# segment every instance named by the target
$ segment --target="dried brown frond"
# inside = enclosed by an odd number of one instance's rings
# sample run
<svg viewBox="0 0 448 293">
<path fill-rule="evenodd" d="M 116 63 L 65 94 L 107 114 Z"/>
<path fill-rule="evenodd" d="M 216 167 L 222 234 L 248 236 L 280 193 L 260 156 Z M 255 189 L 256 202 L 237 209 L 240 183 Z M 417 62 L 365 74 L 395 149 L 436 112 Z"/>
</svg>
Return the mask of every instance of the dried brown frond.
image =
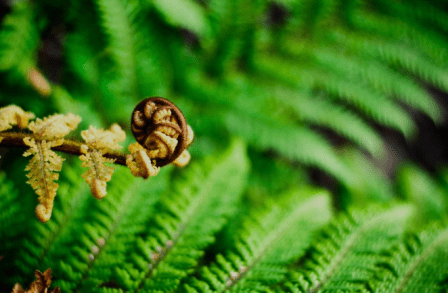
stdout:
<svg viewBox="0 0 448 293">
<path fill-rule="evenodd" d="M 49 288 L 51 284 L 52 280 L 51 273 L 51 269 L 49 268 L 43 273 L 39 272 L 41 271 L 36 270 L 35 274 L 36 280 L 31 283 L 28 290 L 24 290 L 20 284 L 16 284 L 13 289 L 12 293 L 59 293 L 61 292 L 59 287 L 54 288 L 54 289 L 49 291 Z"/>
<path fill-rule="evenodd" d="M 28 121 L 35 117 L 33 113 L 24 111 L 19 107 L 15 105 L 11 105 L 6 107 L 0 108 L 0 131 L 3 131 L 12 128 L 13 126 L 17 126 L 22 129 L 28 125 Z"/>
<path fill-rule="evenodd" d="M 35 68 L 32 68 L 28 70 L 27 75 L 27 79 L 32 86 L 37 90 L 37 92 L 43 96 L 48 96 L 52 93 L 52 89 L 48 81 L 45 77 L 39 70 Z"/>
<path fill-rule="evenodd" d="M 130 170 L 133 175 L 137 177 L 142 177 L 146 179 L 152 176 L 157 175 L 160 169 L 159 167 L 156 167 L 155 163 L 151 162 L 151 161 L 147 153 L 149 151 L 144 148 L 138 143 L 134 143 L 130 145 L 129 144 L 128 148 L 131 154 L 127 156 L 126 163 Z"/>
<path fill-rule="evenodd" d="M 75 129 L 81 120 L 79 117 L 72 114 L 64 115 L 57 114 L 43 119 L 37 119 L 29 124 L 28 128 L 35 134 L 35 138 L 24 137 L 23 141 L 29 148 L 24 154 L 24 156 L 34 155 L 24 171 L 31 171 L 26 176 L 30 179 L 27 181 L 35 190 L 40 204 L 36 208 L 36 214 L 40 222 L 45 222 L 50 219 L 53 207 L 53 202 L 58 186 L 54 181 L 60 178 L 58 172 L 61 170 L 64 159 L 51 150 L 51 148 L 62 145 L 63 141 L 62 137 L 69 133 L 71 130 Z"/>
<path fill-rule="evenodd" d="M 115 169 L 114 167 L 105 165 L 105 163 L 114 163 L 113 159 L 104 158 L 104 153 L 110 150 L 116 150 L 121 149 L 121 146 L 117 143 L 125 140 L 126 136 L 124 131 L 117 124 L 113 124 L 109 130 L 98 129 L 98 130 L 91 126 L 86 130 L 82 131 L 81 135 L 87 144 L 81 145 L 81 152 L 84 154 L 79 157 L 83 162 L 82 167 L 88 167 L 87 171 L 82 175 L 91 188 L 92 195 L 99 199 L 103 198 L 106 194 L 106 182 L 110 181 L 112 174 Z"/>
</svg>

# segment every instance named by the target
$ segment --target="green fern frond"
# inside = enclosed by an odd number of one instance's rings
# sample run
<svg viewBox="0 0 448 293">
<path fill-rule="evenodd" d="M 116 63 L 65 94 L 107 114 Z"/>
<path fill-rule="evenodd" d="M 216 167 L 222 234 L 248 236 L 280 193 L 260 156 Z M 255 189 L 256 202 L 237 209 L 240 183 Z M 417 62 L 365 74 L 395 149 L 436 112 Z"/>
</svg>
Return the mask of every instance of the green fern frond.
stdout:
<svg viewBox="0 0 448 293">
<path fill-rule="evenodd" d="M 153 6 L 157 9 L 158 12 L 162 14 L 167 22 L 175 26 L 179 26 L 188 29 L 201 36 L 207 33 L 208 29 L 208 25 L 207 20 L 205 16 L 204 9 L 197 3 L 191 0 L 180 0 L 170 1 L 156 0 L 152 2 Z"/>
<path fill-rule="evenodd" d="M 448 276 L 448 230 L 445 225 L 434 225 L 418 234 L 408 234 L 404 241 L 389 251 L 391 257 L 376 265 L 377 269 L 375 273 L 376 278 L 372 279 L 371 286 L 376 292 L 441 292 L 447 289 L 447 285 L 442 283 Z"/>
<path fill-rule="evenodd" d="M 350 139 L 358 145 L 364 148 L 373 155 L 380 156 L 384 148 L 383 143 L 379 135 L 363 120 L 356 114 L 346 108 L 320 96 L 313 96 L 307 92 L 280 85 L 275 85 L 269 86 L 268 80 L 262 80 L 265 85 L 257 84 L 256 91 L 257 95 L 253 94 L 260 100 L 265 99 L 264 94 L 279 103 L 274 106 L 278 107 L 277 112 L 282 109 L 286 112 L 289 111 L 294 113 L 300 121 L 306 122 L 315 125 L 327 127 L 332 130 Z"/>
<path fill-rule="evenodd" d="M 377 37 L 383 37 L 389 41 L 403 43 L 415 48 L 425 55 L 426 57 L 440 65 L 445 67 L 448 65 L 446 48 L 447 42 L 444 36 L 437 31 L 429 30 L 427 28 L 423 28 L 417 23 L 408 19 L 394 18 L 378 14 L 367 13 L 363 11 L 358 11 L 353 17 L 356 29 L 360 33 L 366 32 Z M 393 21 L 393 26 L 389 25 Z"/>
<path fill-rule="evenodd" d="M 308 128 L 255 117 L 245 114 L 239 114 L 235 112 L 228 112 L 225 117 L 225 121 L 230 132 L 244 138 L 258 149 L 274 149 L 280 154 L 292 160 L 296 160 L 307 165 L 311 165 L 316 166 L 326 171 L 340 180 L 349 182 L 350 172 L 342 162 L 326 140 L 316 133 Z"/>
<path fill-rule="evenodd" d="M 373 278 L 377 263 L 385 259 L 381 252 L 390 248 L 397 242 L 404 231 L 406 222 L 411 212 L 411 206 L 399 206 L 394 208 L 383 211 L 349 215 L 340 217 L 326 228 L 310 249 L 307 256 L 303 259 L 296 269 L 292 270 L 287 282 L 281 287 L 287 292 L 317 292 L 322 290 L 326 292 L 371 290 L 369 286 L 369 280 Z"/>
<path fill-rule="evenodd" d="M 304 88 L 312 92 L 317 90 L 321 90 L 332 98 L 349 104 L 362 112 L 377 122 L 386 126 L 395 128 L 408 136 L 415 132 L 415 127 L 414 123 L 408 114 L 400 107 L 382 95 L 361 83 L 355 83 L 349 79 L 341 77 L 339 73 L 327 71 L 320 68 L 312 67 L 312 68 L 300 66 L 285 59 L 271 56 L 265 56 L 258 59 L 258 66 L 260 73 L 268 77 L 274 78 L 278 81 L 294 87 Z M 293 55 L 298 57 L 297 52 Z"/>
<path fill-rule="evenodd" d="M 352 33 L 344 32 L 340 30 L 334 30 L 329 38 L 346 47 L 353 52 L 371 60 L 381 60 L 394 68 L 402 69 L 414 76 L 443 90 L 448 90 L 448 73 L 445 68 L 428 59 L 418 50 L 393 42 L 388 42 L 382 39 L 376 40 L 369 39 L 368 37 Z"/>
<path fill-rule="evenodd" d="M 245 220 L 241 228 L 234 235 L 235 240 L 224 256 L 218 255 L 216 261 L 212 265 L 201 268 L 201 277 L 188 281 L 186 287 L 188 292 L 222 292 L 228 290 L 235 292 L 241 292 L 245 290 L 265 291 L 269 285 L 280 281 L 286 273 L 285 265 L 298 258 L 302 255 L 309 244 L 314 231 L 328 222 L 331 216 L 331 209 L 328 194 L 305 189 L 288 195 L 286 200 L 281 201 L 281 205 L 271 205 L 268 209 L 253 211 Z"/>
<path fill-rule="evenodd" d="M 14 70 L 23 77 L 25 77 L 29 68 L 35 64 L 36 60 L 35 52 L 38 46 L 39 36 L 35 21 L 35 16 L 32 4 L 28 1 L 21 1 L 13 5 L 13 12 L 5 17 L 1 26 L 0 33 L 0 71 Z"/>
<path fill-rule="evenodd" d="M 241 141 L 234 141 L 229 149 L 217 160 L 207 161 L 201 166 L 191 166 L 184 180 L 178 180 L 171 192 L 161 199 L 155 209 L 157 213 L 153 215 L 144 237 L 138 239 L 128 260 L 132 265 L 128 264 L 116 269 L 117 276 L 116 278 L 121 287 L 134 292 L 145 290 L 175 291 L 182 279 L 190 272 L 204 252 L 203 250 L 214 241 L 214 234 L 222 228 L 227 218 L 234 209 L 245 183 L 245 175 L 247 171 L 247 159 L 245 155 L 245 148 Z"/>
<path fill-rule="evenodd" d="M 37 221 L 33 221 L 29 227 L 20 249 L 20 254 L 15 260 L 14 265 L 16 270 L 21 272 L 21 278 L 14 281 L 22 283 L 29 283 L 30 279 L 33 275 L 34 270 L 39 269 L 43 270 L 42 265 L 47 255 L 54 246 L 56 241 L 63 233 L 67 233 L 66 228 L 67 223 L 70 222 L 75 215 L 76 207 L 82 204 L 84 198 L 88 192 L 88 188 L 79 182 L 79 174 L 80 170 L 76 168 L 72 168 L 65 166 L 62 174 L 63 180 L 60 181 L 60 186 L 58 191 L 59 195 L 55 201 L 56 207 L 52 216 L 52 220 L 45 225 Z"/>
<path fill-rule="evenodd" d="M 101 288 L 108 281 L 113 279 L 113 269 L 122 265 L 128 251 L 133 248 L 135 239 L 130 235 L 141 235 L 147 229 L 146 224 L 150 216 L 157 211 L 154 208 L 162 193 L 167 187 L 169 183 L 169 172 L 164 172 L 157 177 L 157 180 L 149 180 L 143 183 L 138 180 L 125 180 L 131 182 L 120 201 L 114 204 L 117 210 L 112 222 L 105 219 L 98 218 L 97 225 L 106 226 L 111 231 L 103 235 L 102 240 L 94 245 L 98 246 L 98 251 L 92 251 L 92 255 L 89 256 L 89 267 L 87 271 L 84 271 L 82 279 L 78 279 L 77 283 L 77 292 L 87 292 Z M 90 258 L 93 254 L 94 258 Z"/>
<path fill-rule="evenodd" d="M 8 180 L 3 172 L 0 172 L 0 240 L 0 254 L 3 258 L 0 262 L 0 269 L 3 273 L 8 285 L 11 287 L 17 279 L 16 275 L 12 274 L 14 270 L 10 269 L 15 259 L 21 252 L 17 248 L 18 244 L 22 239 L 29 227 L 26 223 L 27 218 L 23 206 L 24 199 L 10 180 Z"/>
<path fill-rule="evenodd" d="M 440 107 L 434 100 L 432 96 L 420 86 L 411 79 L 373 60 L 365 61 L 360 58 L 348 58 L 343 55 L 327 50 L 317 49 L 312 52 L 320 64 L 337 72 L 353 80 L 364 84 L 368 83 L 372 88 L 385 95 L 404 102 L 408 105 L 427 114 L 433 121 L 441 123 L 443 117 Z"/>
<path fill-rule="evenodd" d="M 433 29 L 435 28 L 444 32 L 448 32 L 448 26 L 445 20 L 446 20 L 448 16 L 447 12 L 442 10 L 435 5 L 433 5 L 439 2 L 443 7 L 444 3 L 441 1 L 433 1 L 436 3 L 432 3 L 424 1 L 412 1 L 411 3 L 403 2 L 398 2 L 383 0 L 374 0 L 382 7 L 381 11 L 384 13 L 390 14 L 420 25 L 424 28 L 428 28 L 429 27 Z"/>
<path fill-rule="evenodd" d="M 114 105 L 127 105 L 126 100 L 131 99 L 136 100 L 137 91 L 136 68 L 136 59 L 132 28 L 129 17 L 126 12 L 124 3 L 120 0 L 97 0 L 96 2 L 102 22 L 103 29 L 108 38 L 108 43 L 105 49 L 111 57 L 113 64 L 106 76 L 103 77 L 103 92 L 114 97 L 103 104 L 113 101 L 112 105 L 104 105 L 104 107 L 109 109 Z M 126 118 L 119 114 L 123 112 L 114 110 L 108 111 L 112 119 L 117 120 Z M 132 112 L 132 109 L 127 109 L 126 113 Z"/>
<path fill-rule="evenodd" d="M 103 250 L 109 245 L 109 241 L 119 225 L 123 215 L 127 210 L 129 202 L 132 199 L 139 202 L 139 196 L 133 197 L 134 193 L 131 187 L 135 182 L 133 177 L 126 170 L 120 169 L 115 172 L 117 176 L 116 180 L 110 184 L 107 197 L 99 201 L 90 196 L 87 190 L 83 195 L 84 199 L 76 208 L 73 213 L 73 217 L 67 226 L 64 232 L 55 241 L 44 260 L 42 266 L 51 266 L 54 274 L 61 277 L 54 281 L 63 291 L 78 292 L 84 284 L 96 264 L 98 259 L 102 256 Z M 78 221 L 84 223 L 83 225 L 77 225 Z"/>
<path fill-rule="evenodd" d="M 395 197 L 395 194 L 392 186 L 392 182 L 384 173 L 381 169 L 376 166 L 374 161 L 356 149 L 344 148 L 343 151 L 342 157 L 344 161 L 353 174 L 349 183 L 343 183 L 339 191 L 340 199 L 338 206 L 345 210 L 349 207 L 362 207 L 377 202 L 386 202 Z"/>
<path fill-rule="evenodd" d="M 131 21 L 133 35 L 133 39 L 136 57 L 136 65 L 137 82 L 142 96 L 164 96 L 168 95 L 168 89 L 173 81 L 173 67 L 169 60 L 165 43 L 159 40 L 170 37 L 172 32 L 167 32 L 163 23 L 156 20 L 153 14 L 149 13 L 140 7 L 138 1 L 128 1 L 127 13 Z M 155 19 L 149 23 L 148 19 Z"/>
<path fill-rule="evenodd" d="M 398 193 L 407 200 L 416 204 L 419 208 L 418 212 L 414 215 L 414 220 L 417 227 L 431 220 L 438 220 L 445 217 L 448 212 L 448 201 L 441 187 L 429 174 L 417 167 L 410 164 L 400 167 L 397 177 Z"/>
</svg>

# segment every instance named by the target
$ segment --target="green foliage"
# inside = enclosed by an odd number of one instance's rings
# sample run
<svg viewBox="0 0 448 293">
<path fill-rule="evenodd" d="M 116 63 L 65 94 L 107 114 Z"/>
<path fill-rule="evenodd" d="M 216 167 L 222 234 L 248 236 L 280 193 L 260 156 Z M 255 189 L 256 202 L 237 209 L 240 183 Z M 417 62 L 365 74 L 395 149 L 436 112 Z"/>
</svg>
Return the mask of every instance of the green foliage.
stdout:
<svg viewBox="0 0 448 293">
<path fill-rule="evenodd" d="M 191 280 L 185 288 L 189 292 L 222 292 L 231 287 L 231 291 L 238 292 L 245 290 L 255 290 L 262 291 L 267 289 L 270 284 L 274 284 L 280 281 L 286 273 L 285 265 L 300 257 L 309 243 L 314 231 L 327 222 L 331 216 L 331 209 L 329 203 L 329 198 L 327 194 L 318 193 L 311 196 L 305 193 L 313 194 L 317 191 L 304 190 L 297 194 L 289 195 L 278 205 L 270 203 L 268 209 L 255 209 L 242 220 L 243 223 L 233 236 L 233 242 L 224 255 L 217 255 L 214 263 L 200 269 L 201 273 L 200 278 Z M 303 200 L 296 200 L 300 196 Z"/>
<path fill-rule="evenodd" d="M 191 164 L 184 169 L 164 168 L 158 176 L 147 181 L 133 178 L 127 169 L 119 167 L 109 185 L 107 196 L 101 202 L 92 197 L 81 176 L 83 169 L 68 158 L 61 172 L 53 215 L 46 225 L 34 219 L 35 196 L 24 178 L 25 163 L 18 153 L 1 147 L 0 165 L 0 291 L 10 292 L 17 281 L 27 288 L 35 270 L 53 269 L 53 285 L 66 292 L 315 292 L 365 291 L 370 292 L 444 292 L 448 283 L 447 253 L 448 177 L 446 167 L 432 174 L 410 162 L 396 169 L 384 167 L 395 160 L 380 131 L 386 127 L 412 144 L 419 130 L 417 115 L 424 115 L 438 126 L 445 122 L 444 111 L 429 89 L 448 92 L 448 33 L 446 1 L 330 0 L 100 0 L 38 1 L 9 1 L 11 8 L 0 21 L 0 107 L 14 103 L 38 116 L 71 112 L 83 117 L 82 128 L 105 127 L 118 122 L 127 133 L 126 145 L 133 142 L 129 123 L 131 110 L 146 96 L 161 96 L 172 100 L 183 112 L 195 133 Z M 52 86 L 47 98 L 29 72 L 42 72 L 42 79 Z M 334 188 L 332 193 L 315 187 L 316 172 L 323 172 L 319 182 Z"/>
</svg>

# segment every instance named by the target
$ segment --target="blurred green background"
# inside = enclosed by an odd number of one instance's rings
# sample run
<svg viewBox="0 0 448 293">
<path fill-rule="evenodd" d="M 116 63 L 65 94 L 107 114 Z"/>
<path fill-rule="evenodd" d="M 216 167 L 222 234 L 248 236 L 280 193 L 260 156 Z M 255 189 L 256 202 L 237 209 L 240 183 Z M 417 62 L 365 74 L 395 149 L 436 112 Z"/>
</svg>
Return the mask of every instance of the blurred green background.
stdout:
<svg viewBox="0 0 448 293">
<path fill-rule="evenodd" d="M 419 208 L 413 221 L 415 226 L 445 219 L 448 211 L 447 127 L 446 116 L 448 83 L 448 1 L 396 0 L 72 0 L 63 1 L 42 0 L 2 0 L 0 4 L 0 106 L 15 104 L 42 117 L 55 113 L 75 113 L 83 118 L 79 129 L 87 129 L 89 125 L 105 128 L 116 122 L 128 133 L 125 145 L 134 142 L 130 129 L 130 114 L 138 101 L 151 96 L 161 96 L 174 102 L 182 111 L 195 132 L 195 141 L 190 149 L 193 162 L 209 156 L 219 156 L 236 137 L 244 142 L 251 167 L 244 193 L 244 207 L 257 207 L 289 190 L 299 190 L 306 185 L 322 186 L 331 191 L 334 210 L 339 211 L 356 207 L 367 208 L 379 202 L 411 202 Z M 0 167 L 16 185 L 24 183 L 24 161 L 19 151 L 0 148 Z M 30 187 L 23 186 L 28 199 L 36 201 Z"/>
</svg>

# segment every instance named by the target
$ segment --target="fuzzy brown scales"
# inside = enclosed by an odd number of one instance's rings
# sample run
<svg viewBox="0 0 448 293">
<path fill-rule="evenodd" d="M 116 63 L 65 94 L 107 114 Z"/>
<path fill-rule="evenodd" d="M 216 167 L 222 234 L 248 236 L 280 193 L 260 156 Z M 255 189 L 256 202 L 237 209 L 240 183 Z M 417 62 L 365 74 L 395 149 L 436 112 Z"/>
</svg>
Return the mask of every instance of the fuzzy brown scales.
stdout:
<svg viewBox="0 0 448 293">
<path fill-rule="evenodd" d="M 182 112 L 172 103 L 164 98 L 156 97 L 151 97 L 140 102 L 135 108 L 132 114 L 131 121 L 132 132 L 138 143 L 148 150 L 151 159 L 155 159 L 156 167 L 161 167 L 171 163 L 179 157 L 186 148 L 188 144 L 188 127 Z"/>
</svg>

